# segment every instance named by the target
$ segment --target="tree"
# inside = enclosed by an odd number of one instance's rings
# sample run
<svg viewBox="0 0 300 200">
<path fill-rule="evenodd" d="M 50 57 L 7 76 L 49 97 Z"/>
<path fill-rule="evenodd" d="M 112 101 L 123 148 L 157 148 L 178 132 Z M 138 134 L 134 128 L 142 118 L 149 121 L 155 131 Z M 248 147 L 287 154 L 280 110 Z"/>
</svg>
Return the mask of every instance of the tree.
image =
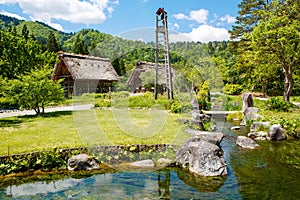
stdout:
<svg viewBox="0 0 300 200">
<path fill-rule="evenodd" d="M 25 23 L 22 29 L 22 35 L 25 39 L 26 41 L 29 37 L 29 31 L 26 24 Z"/>
<path fill-rule="evenodd" d="M 262 0 L 242 0 L 242 2 L 238 5 L 239 9 L 238 16 L 236 19 L 235 25 L 233 26 L 231 31 L 229 31 L 231 40 L 229 47 L 230 51 L 235 55 L 235 62 L 233 67 L 231 70 L 237 72 L 232 75 L 236 76 L 231 79 L 237 79 L 235 83 L 247 85 L 251 85 L 253 82 L 252 72 L 253 74 L 255 64 L 252 63 L 253 58 L 251 53 L 252 51 L 251 46 L 251 40 L 244 36 L 252 32 L 254 28 L 257 24 L 261 18 L 260 12 L 266 8 L 266 4 L 269 3 Z"/>
<path fill-rule="evenodd" d="M 60 45 L 57 42 L 54 32 L 51 32 L 48 37 L 46 47 L 49 52 L 53 52 L 57 53 L 60 49 Z"/>
<path fill-rule="evenodd" d="M 30 74 L 24 75 L 18 79 L 11 80 L 9 84 L 11 89 L 10 88 L 9 96 L 18 104 L 20 108 L 27 109 L 34 109 L 37 115 L 44 114 L 44 109 L 46 105 L 58 103 L 64 100 L 64 91 L 61 86 L 59 81 L 55 82 L 52 80 L 50 78 L 52 71 L 53 70 L 45 68 L 37 71 L 32 70 Z"/>
<path fill-rule="evenodd" d="M 268 9 L 262 13 L 263 19 L 259 23 L 254 29 L 253 34 L 251 35 L 253 51 L 257 53 L 261 60 L 263 60 L 267 63 L 271 63 L 274 65 L 279 65 L 282 67 L 285 78 L 284 79 L 284 101 L 290 101 L 290 98 L 294 84 L 293 79 L 293 71 L 295 67 L 299 67 L 299 62 L 300 44 L 300 20 L 299 22 L 300 14 L 300 5 L 299 1 L 286 0 L 288 1 L 273 1 L 270 5 Z"/>
<path fill-rule="evenodd" d="M 81 37 L 80 34 L 77 34 L 74 44 L 72 51 L 73 53 L 80 54 L 88 55 L 89 53 L 87 48 L 87 44 L 85 42 Z"/>
<path fill-rule="evenodd" d="M 43 52 L 42 47 L 38 43 L 38 42 L 30 38 L 26 39 L 22 36 L 17 35 L 16 31 L 13 27 L 9 27 L 0 30 L 0 75 L 9 79 L 14 79 L 19 77 L 31 71 L 31 70 L 38 69 L 46 64 L 49 64 L 53 66 L 56 60 L 56 55 L 52 53 L 47 52 Z"/>
</svg>

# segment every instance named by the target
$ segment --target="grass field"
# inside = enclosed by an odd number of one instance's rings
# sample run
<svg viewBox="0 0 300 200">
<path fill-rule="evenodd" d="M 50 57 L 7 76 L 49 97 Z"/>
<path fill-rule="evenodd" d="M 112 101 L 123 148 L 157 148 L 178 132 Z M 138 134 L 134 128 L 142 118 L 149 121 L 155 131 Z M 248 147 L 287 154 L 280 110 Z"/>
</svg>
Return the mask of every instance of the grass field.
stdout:
<svg viewBox="0 0 300 200">
<path fill-rule="evenodd" d="M 29 116 L 15 117 L 0 119 L 0 155 L 6 155 L 58 148 L 86 147 L 98 145 L 107 145 L 146 144 L 181 144 L 190 136 L 183 132 L 184 129 L 181 124 L 176 121 L 181 116 L 164 111 L 149 113 L 149 109 L 114 110 L 97 110 L 70 112 L 62 112 L 48 113 L 43 117 Z"/>
</svg>

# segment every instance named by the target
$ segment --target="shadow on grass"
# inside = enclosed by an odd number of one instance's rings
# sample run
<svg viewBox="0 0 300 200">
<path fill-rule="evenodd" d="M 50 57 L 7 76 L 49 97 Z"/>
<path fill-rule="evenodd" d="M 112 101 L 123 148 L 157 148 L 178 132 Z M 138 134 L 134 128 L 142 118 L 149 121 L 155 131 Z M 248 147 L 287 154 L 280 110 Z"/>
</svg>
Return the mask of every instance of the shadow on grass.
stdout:
<svg viewBox="0 0 300 200">
<path fill-rule="evenodd" d="M 57 112 L 46 113 L 43 115 L 27 115 L 14 117 L 4 118 L 0 119 L 0 127 L 17 127 L 22 123 L 26 122 L 30 122 L 34 120 L 34 119 L 43 118 L 56 118 L 58 117 L 72 115 L 73 112 L 71 111 L 55 111 Z"/>
</svg>

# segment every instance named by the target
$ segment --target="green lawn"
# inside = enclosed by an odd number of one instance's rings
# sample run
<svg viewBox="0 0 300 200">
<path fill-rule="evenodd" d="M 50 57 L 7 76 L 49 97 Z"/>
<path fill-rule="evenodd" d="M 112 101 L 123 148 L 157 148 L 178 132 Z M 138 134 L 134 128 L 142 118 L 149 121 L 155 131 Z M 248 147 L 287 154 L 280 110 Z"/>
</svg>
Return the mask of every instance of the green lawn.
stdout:
<svg viewBox="0 0 300 200">
<path fill-rule="evenodd" d="M 140 109 L 138 110 L 133 109 L 129 110 L 119 110 L 115 111 L 109 110 L 97 110 L 70 112 L 58 112 L 46 114 L 45 117 L 26 116 L 20 117 L 15 117 L 0 119 L 0 155 L 4 155 L 45 150 L 56 148 L 68 148 L 75 147 L 104 145 L 149 144 L 181 144 L 190 136 L 184 133 L 182 125 L 177 122 L 180 115 L 170 113 L 166 111 L 153 112 L 151 116 L 148 109 Z"/>
</svg>

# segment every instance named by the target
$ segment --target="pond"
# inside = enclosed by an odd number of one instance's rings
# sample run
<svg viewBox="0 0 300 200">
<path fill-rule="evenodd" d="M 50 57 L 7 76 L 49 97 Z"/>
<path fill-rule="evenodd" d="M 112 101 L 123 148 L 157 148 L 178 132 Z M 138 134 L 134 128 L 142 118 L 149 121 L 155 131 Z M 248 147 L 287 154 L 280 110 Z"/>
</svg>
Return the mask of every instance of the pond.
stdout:
<svg viewBox="0 0 300 200">
<path fill-rule="evenodd" d="M 172 168 L 143 172 L 119 172 L 72 177 L 68 176 L 53 180 L 31 182 L 18 185 L 11 185 L 0 189 L 0 199 L 300 199 L 300 141 L 269 142 L 263 141 L 258 143 L 262 146 L 256 150 L 242 150 L 236 147 L 235 142 L 236 136 L 245 134 L 243 131 L 239 132 L 234 132 L 229 129 L 233 124 L 218 122 L 219 131 L 225 132 L 226 136 L 220 145 L 224 151 L 229 173 L 227 177 L 203 178 L 193 176 L 183 170 Z"/>
</svg>

